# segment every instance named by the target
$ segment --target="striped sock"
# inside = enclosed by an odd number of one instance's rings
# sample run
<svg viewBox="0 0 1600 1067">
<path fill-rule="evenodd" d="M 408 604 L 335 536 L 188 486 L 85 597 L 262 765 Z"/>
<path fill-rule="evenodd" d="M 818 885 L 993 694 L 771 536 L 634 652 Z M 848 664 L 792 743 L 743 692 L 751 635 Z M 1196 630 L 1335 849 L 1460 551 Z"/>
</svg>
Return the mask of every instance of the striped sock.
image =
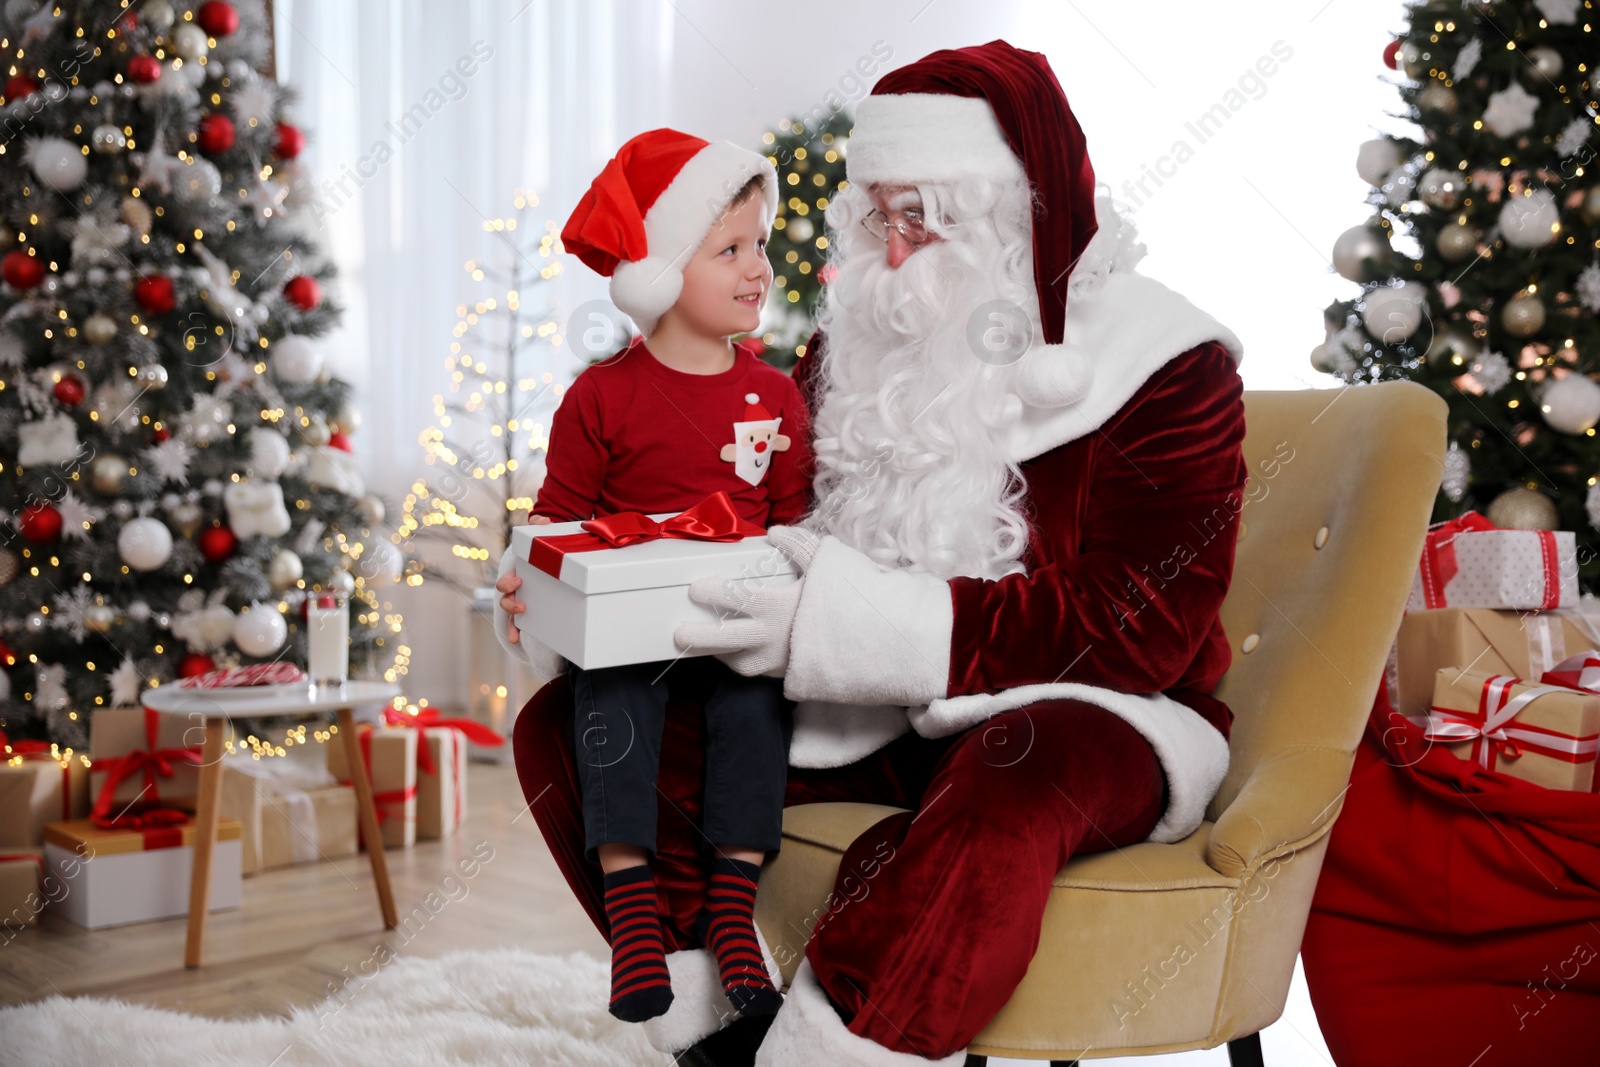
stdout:
<svg viewBox="0 0 1600 1067">
<path fill-rule="evenodd" d="M 673 999 L 657 908 L 656 886 L 651 869 L 645 864 L 604 874 L 605 907 L 610 928 L 612 955 L 612 980 L 609 1010 L 612 1015 L 626 1022 L 641 1022 L 666 1013 Z"/>
<path fill-rule="evenodd" d="M 781 1007 L 782 998 L 769 977 L 756 936 L 752 915 L 760 866 L 744 861 L 719 857 L 714 860 L 707 895 L 706 939 L 718 962 L 725 991 L 731 1004 L 744 1016 L 771 1015 Z"/>
</svg>

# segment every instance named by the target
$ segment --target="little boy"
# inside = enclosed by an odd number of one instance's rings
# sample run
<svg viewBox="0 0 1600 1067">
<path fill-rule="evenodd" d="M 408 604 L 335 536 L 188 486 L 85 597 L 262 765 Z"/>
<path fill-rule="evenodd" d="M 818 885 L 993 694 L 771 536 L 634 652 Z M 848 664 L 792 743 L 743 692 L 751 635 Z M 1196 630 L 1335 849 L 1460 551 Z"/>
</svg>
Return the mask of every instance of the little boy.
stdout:
<svg viewBox="0 0 1600 1067">
<path fill-rule="evenodd" d="M 625 511 L 653 513 L 683 511 L 720 489 L 728 494 L 743 519 L 764 526 L 797 521 L 808 505 L 811 463 L 807 412 L 793 380 L 729 338 L 755 330 L 774 275 L 765 251 L 778 193 L 775 169 L 768 158 L 726 142 L 715 144 L 663 128 L 627 141 L 585 194 L 561 234 L 565 249 L 610 280 L 611 299 L 637 323 L 645 338 L 580 373 L 553 417 L 546 476 L 531 521 L 573 521 Z M 602 865 L 613 959 L 610 1012 L 629 1022 L 664 1014 L 672 1000 L 650 857 L 655 852 L 657 769 L 672 660 L 592 670 L 571 667 L 577 769 L 583 800 L 587 856 Z M 743 1015 L 772 1014 L 782 1002 L 767 973 L 751 916 L 760 865 L 779 849 L 792 705 L 782 697 L 782 679 L 742 676 L 716 659 L 694 661 L 713 676 L 705 713 L 707 745 L 702 833 L 712 860 L 707 904 L 696 931 L 714 953 L 729 1000 Z"/>
</svg>

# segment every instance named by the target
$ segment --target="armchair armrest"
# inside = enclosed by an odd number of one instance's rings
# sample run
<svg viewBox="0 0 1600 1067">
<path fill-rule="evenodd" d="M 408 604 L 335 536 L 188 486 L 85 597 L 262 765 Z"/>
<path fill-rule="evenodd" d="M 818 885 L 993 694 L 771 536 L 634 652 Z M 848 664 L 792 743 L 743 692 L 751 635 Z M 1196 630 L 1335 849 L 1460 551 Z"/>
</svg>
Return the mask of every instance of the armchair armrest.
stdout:
<svg viewBox="0 0 1600 1067">
<path fill-rule="evenodd" d="M 1336 747 L 1320 745 L 1289 745 L 1260 761 L 1231 805 L 1216 819 L 1207 846 L 1206 861 L 1217 873 L 1239 877 L 1258 865 L 1267 855 L 1322 833 L 1333 822 L 1340 808 L 1353 765 L 1353 754 Z"/>
</svg>

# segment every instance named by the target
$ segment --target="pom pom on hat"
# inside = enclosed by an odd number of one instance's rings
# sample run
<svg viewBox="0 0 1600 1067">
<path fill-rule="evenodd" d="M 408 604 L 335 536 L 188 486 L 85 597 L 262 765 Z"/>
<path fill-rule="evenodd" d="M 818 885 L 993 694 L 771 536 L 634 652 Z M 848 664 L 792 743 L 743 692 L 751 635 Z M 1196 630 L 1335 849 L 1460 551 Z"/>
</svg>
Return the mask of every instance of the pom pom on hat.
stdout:
<svg viewBox="0 0 1600 1067">
<path fill-rule="evenodd" d="M 741 422 L 771 421 L 773 417 L 767 409 L 762 405 L 758 394 L 752 392 L 745 394 L 746 407 Z"/>
<path fill-rule="evenodd" d="M 648 335 L 681 293 L 683 268 L 742 187 L 753 177 L 763 176 L 762 188 L 769 214 L 776 214 L 777 172 L 769 158 L 728 142 L 712 143 L 665 127 L 640 134 L 625 143 L 583 196 L 561 233 L 564 248 L 600 274 L 611 278 L 610 292 L 613 302 Z"/>
</svg>

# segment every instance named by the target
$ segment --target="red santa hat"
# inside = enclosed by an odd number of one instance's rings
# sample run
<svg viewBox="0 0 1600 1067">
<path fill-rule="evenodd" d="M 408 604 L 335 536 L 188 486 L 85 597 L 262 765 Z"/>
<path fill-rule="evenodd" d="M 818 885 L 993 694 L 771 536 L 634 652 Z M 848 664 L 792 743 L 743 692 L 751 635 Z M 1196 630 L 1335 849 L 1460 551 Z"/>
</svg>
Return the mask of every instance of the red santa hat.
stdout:
<svg viewBox="0 0 1600 1067">
<path fill-rule="evenodd" d="M 773 417 L 767 409 L 760 403 L 760 399 L 757 393 L 752 392 L 744 395 L 746 405 L 742 422 L 772 421 Z"/>
<path fill-rule="evenodd" d="M 601 275 L 611 277 L 610 294 L 614 303 L 648 335 L 662 314 L 675 304 L 681 291 L 683 267 L 750 178 L 761 176 L 769 218 L 776 213 L 777 175 L 769 158 L 726 141 L 714 143 L 665 127 L 643 133 L 626 142 L 585 193 L 561 232 L 563 247 Z"/>
<path fill-rule="evenodd" d="M 1083 133 L 1045 57 L 996 40 L 983 45 L 936 52 L 885 75 L 858 108 L 847 151 L 847 173 L 852 184 L 942 182 L 981 177 L 1004 181 L 1024 178 L 1031 187 L 1035 276 L 1045 342 L 1058 345 L 1063 339 L 1069 274 L 1097 230 L 1093 171 Z"/>
</svg>

